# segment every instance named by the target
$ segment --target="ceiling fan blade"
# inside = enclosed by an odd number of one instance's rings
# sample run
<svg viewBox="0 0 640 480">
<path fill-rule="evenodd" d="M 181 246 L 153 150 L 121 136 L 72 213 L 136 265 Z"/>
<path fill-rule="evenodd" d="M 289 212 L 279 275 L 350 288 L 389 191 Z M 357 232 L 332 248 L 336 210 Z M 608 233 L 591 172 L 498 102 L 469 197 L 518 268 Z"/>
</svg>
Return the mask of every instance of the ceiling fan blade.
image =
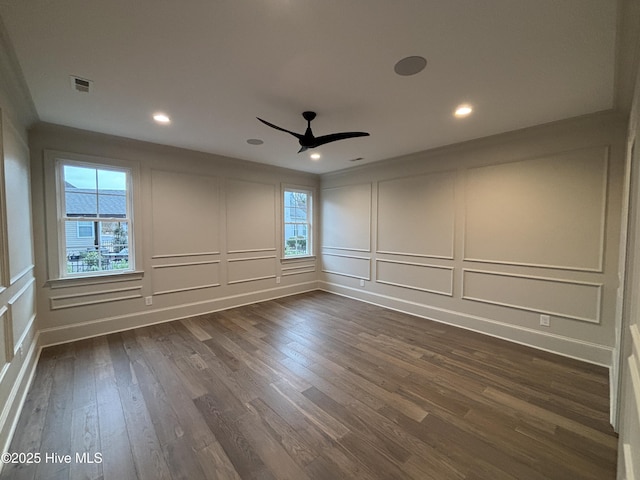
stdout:
<svg viewBox="0 0 640 480">
<path fill-rule="evenodd" d="M 303 135 L 293 132 L 273 124 L 262 119 L 258 117 L 256 117 L 258 120 L 270 127 L 290 134 L 297 138 L 299 140 L 303 138 Z"/>
<path fill-rule="evenodd" d="M 371 134 L 364 132 L 343 132 L 339 133 L 330 134 L 318 137 L 315 138 L 314 148 L 328 143 L 336 141 L 345 139 L 365 136 L 369 136 Z"/>
<path fill-rule="evenodd" d="M 302 146 L 298 152 L 296 153 L 300 153 L 305 151 L 309 148 L 305 146 Z"/>
</svg>

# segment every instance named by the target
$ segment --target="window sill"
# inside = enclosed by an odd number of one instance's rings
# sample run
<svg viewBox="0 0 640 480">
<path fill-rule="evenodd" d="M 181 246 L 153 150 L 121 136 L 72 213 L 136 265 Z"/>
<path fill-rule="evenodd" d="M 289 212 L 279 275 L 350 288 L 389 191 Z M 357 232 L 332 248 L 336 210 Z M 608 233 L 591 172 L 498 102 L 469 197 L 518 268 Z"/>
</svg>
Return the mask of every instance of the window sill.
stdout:
<svg viewBox="0 0 640 480">
<path fill-rule="evenodd" d="M 54 279 L 49 279 L 45 285 L 53 289 L 66 287 L 104 284 L 124 281 L 141 280 L 144 275 L 144 271 L 127 271 L 115 273 L 111 272 L 84 276 L 65 277 Z"/>
</svg>

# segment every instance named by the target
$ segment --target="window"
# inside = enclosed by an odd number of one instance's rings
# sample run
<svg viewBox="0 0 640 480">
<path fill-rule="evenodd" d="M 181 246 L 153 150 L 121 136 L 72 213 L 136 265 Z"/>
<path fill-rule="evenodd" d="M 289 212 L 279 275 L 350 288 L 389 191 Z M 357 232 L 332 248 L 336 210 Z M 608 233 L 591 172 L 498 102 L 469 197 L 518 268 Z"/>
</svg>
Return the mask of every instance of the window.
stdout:
<svg viewBox="0 0 640 480">
<path fill-rule="evenodd" d="M 103 165 L 90 164 L 66 160 L 58 160 L 57 166 L 59 179 L 57 196 L 59 217 L 60 259 L 62 277 L 95 275 L 106 272 L 127 271 L 133 270 L 133 261 L 129 253 L 131 249 L 130 234 L 132 230 L 131 209 L 131 174 L 128 169 Z"/>
<path fill-rule="evenodd" d="M 290 258 L 312 255 L 312 192 L 309 190 L 289 188 L 285 188 L 284 193 L 283 213 L 284 223 L 284 258 Z"/>
<path fill-rule="evenodd" d="M 93 222 L 77 222 L 77 234 L 78 238 L 88 238 L 93 237 L 94 233 L 94 226 Z"/>
</svg>

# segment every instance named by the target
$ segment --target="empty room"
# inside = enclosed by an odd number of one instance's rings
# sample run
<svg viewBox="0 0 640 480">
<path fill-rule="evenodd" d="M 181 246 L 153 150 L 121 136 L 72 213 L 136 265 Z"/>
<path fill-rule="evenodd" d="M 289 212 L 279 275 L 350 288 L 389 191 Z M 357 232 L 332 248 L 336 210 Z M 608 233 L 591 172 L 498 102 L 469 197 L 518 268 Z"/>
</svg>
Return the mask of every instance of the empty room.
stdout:
<svg viewBox="0 0 640 480">
<path fill-rule="evenodd" d="M 198 479 L 640 480 L 640 148 L 640 0 L 441 1 L 151 1 L 5 0 L 0 7 L 0 479 L 118 480 Z"/>
</svg>

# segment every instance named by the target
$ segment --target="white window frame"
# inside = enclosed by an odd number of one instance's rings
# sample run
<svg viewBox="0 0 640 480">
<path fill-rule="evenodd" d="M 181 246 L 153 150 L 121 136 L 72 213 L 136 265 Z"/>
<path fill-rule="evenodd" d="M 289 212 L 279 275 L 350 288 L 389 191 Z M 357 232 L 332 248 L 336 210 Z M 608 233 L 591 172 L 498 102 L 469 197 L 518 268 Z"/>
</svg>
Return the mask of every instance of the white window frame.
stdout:
<svg viewBox="0 0 640 480">
<path fill-rule="evenodd" d="M 58 278 L 62 279 L 96 277 L 131 273 L 135 271 L 135 254 L 133 208 L 133 172 L 132 168 L 118 164 L 112 164 L 108 162 L 103 163 L 98 160 L 94 161 L 73 158 L 69 155 L 56 155 L 55 160 L 55 173 L 56 181 L 55 190 L 57 218 L 58 260 Z M 70 273 L 67 270 L 66 231 L 65 221 L 108 222 L 123 222 L 123 218 L 115 217 L 66 217 L 64 174 L 63 170 L 66 165 L 89 168 L 99 170 L 109 170 L 126 173 L 126 216 L 124 220 L 128 225 L 128 261 L 129 267 L 125 269 Z"/>
<path fill-rule="evenodd" d="M 290 185 L 283 185 L 281 197 L 282 205 L 282 258 L 285 260 L 292 260 L 304 258 L 314 257 L 314 241 L 313 243 L 314 233 L 314 189 L 310 187 Z M 307 221 L 303 223 L 307 226 L 307 253 L 303 255 L 286 255 L 286 226 L 291 223 L 286 221 L 285 208 L 286 210 L 285 197 L 287 192 L 302 193 L 307 194 Z"/>
</svg>

